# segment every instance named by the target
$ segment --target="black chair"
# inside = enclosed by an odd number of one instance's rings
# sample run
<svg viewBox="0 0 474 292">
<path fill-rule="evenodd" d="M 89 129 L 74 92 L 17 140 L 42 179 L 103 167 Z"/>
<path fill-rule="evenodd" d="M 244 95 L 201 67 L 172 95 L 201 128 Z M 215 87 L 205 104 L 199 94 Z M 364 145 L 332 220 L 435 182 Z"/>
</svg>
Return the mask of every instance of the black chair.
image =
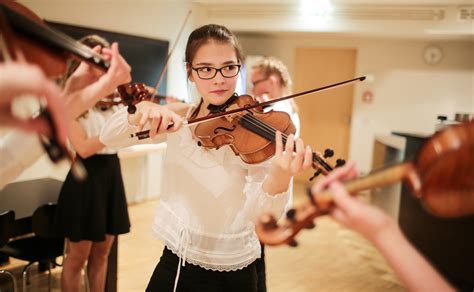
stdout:
<svg viewBox="0 0 474 292">
<path fill-rule="evenodd" d="M 47 263 L 49 273 L 48 284 L 49 291 L 51 291 L 51 266 L 56 265 L 56 258 L 63 255 L 64 242 L 64 238 L 57 238 L 54 233 L 54 219 L 56 208 L 56 204 L 47 204 L 37 208 L 32 217 L 32 228 L 34 235 L 22 238 L 12 240 L 4 246 L 0 248 L 0 253 L 4 254 L 17 259 L 29 262 L 23 269 L 23 291 L 26 291 L 26 288 L 29 283 L 29 269 L 35 262 Z"/>
<path fill-rule="evenodd" d="M 9 210 L 11 211 L 7 211 L 0 214 L 0 248 L 7 244 L 10 238 L 11 230 L 14 224 L 14 219 L 15 215 L 14 211 Z M 0 274 L 4 274 L 10 277 L 13 287 L 13 292 L 17 291 L 16 280 L 13 274 L 9 271 L 0 269 Z"/>
</svg>

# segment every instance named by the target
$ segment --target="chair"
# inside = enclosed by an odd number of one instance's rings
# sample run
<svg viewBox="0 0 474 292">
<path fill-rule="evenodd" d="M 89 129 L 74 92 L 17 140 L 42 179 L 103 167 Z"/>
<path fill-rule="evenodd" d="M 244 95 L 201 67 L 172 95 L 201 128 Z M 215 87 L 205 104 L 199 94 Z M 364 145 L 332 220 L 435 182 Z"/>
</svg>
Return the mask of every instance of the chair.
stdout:
<svg viewBox="0 0 474 292">
<path fill-rule="evenodd" d="M 37 208 L 32 217 L 32 228 L 34 235 L 25 238 L 15 239 L 7 243 L 4 247 L 0 248 L 0 252 L 14 258 L 30 262 L 23 268 L 23 291 L 26 291 L 26 288 L 29 283 L 29 276 L 28 272 L 30 267 L 37 262 L 44 262 L 48 264 L 48 282 L 49 291 L 51 291 L 51 266 L 56 264 L 56 258 L 63 255 L 64 239 L 55 237 L 54 230 L 54 220 L 56 208 L 56 204 L 49 203 Z"/>
<path fill-rule="evenodd" d="M 11 211 L 7 211 L 0 214 L 0 248 L 7 244 L 10 238 L 11 230 L 12 226 L 13 228 L 15 214 L 14 211 L 9 210 Z M 13 292 L 17 291 L 16 282 L 16 280 L 13 274 L 9 271 L 0 269 L 0 274 L 5 274 L 10 277 L 11 280 L 13 285 Z"/>
</svg>

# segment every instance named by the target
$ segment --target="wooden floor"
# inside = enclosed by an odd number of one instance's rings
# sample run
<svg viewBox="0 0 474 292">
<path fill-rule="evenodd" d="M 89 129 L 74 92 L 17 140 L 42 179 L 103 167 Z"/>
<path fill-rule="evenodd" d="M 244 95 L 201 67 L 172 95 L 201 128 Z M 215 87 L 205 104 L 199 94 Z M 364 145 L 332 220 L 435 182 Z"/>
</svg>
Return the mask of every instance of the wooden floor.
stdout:
<svg viewBox="0 0 474 292">
<path fill-rule="evenodd" d="M 282 247 L 266 247 L 267 279 L 268 290 L 272 292 L 283 292 L 292 291 L 296 292 L 313 291 L 405 291 L 379 254 L 371 245 L 358 235 L 341 227 L 328 217 L 318 218 L 316 229 L 302 232 L 298 239 L 299 244 L 298 248 Z M 118 291 L 144 291 L 153 270 L 162 252 L 163 245 L 159 240 L 154 238 L 151 231 L 151 224 L 158 201 L 151 201 L 130 206 L 129 210 L 132 223 L 132 231 L 128 234 L 121 236 L 119 242 Z M 32 268 L 31 283 L 27 291 L 47 291 L 47 273 L 37 275 L 36 268 Z M 18 285 L 21 289 L 21 268 L 26 263 L 12 260 L 11 265 L 2 268 L 12 269 L 18 279 Z M 53 274 L 53 291 L 59 291 L 60 268 L 55 268 Z M 295 193 L 295 203 L 305 200 L 302 186 L 296 186 Z M 3 275 L 0 280 L 0 292 L 10 291 L 6 285 Z"/>
</svg>

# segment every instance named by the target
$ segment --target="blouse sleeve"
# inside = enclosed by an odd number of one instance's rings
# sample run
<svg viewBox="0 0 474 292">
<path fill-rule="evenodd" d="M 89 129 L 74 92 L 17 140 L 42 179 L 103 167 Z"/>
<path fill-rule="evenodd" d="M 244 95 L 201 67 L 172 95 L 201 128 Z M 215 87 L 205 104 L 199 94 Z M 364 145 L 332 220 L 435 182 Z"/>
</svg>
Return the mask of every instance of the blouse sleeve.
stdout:
<svg viewBox="0 0 474 292">
<path fill-rule="evenodd" d="M 269 160 L 255 167 L 249 168 L 244 189 L 244 193 L 247 199 L 246 201 L 250 206 L 251 218 L 255 221 L 262 215 L 268 213 L 274 216 L 277 220 L 281 217 L 288 205 L 290 198 L 289 186 L 285 192 L 274 195 L 269 194 L 263 190 L 263 183 L 268 174 L 269 166 Z"/>
<path fill-rule="evenodd" d="M 128 113 L 126 108 L 122 108 L 114 113 L 113 115 L 108 118 L 101 130 L 99 140 L 105 145 L 109 148 L 117 150 L 121 148 L 139 144 L 151 144 L 164 142 L 166 139 L 166 134 L 158 135 L 152 139 L 150 138 L 140 140 L 136 137 L 131 136 L 137 132 L 137 127 L 129 123 L 128 118 Z"/>
</svg>

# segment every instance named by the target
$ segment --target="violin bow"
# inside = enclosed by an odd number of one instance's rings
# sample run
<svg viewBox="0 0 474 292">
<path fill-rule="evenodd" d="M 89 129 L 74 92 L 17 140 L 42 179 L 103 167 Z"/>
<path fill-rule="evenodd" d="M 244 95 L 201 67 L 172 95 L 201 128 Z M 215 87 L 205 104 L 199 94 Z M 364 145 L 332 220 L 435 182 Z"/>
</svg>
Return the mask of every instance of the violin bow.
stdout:
<svg viewBox="0 0 474 292">
<path fill-rule="evenodd" d="M 359 77 L 332 84 L 317 88 L 289 95 L 272 100 L 252 105 L 248 105 L 242 108 L 234 109 L 227 111 L 189 120 L 183 122 L 183 125 L 187 125 L 198 124 L 225 116 L 229 116 L 243 111 L 247 111 L 254 108 L 265 106 L 281 101 L 297 97 L 306 95 L 317 92 L 321 92 L 329 89 L 349 84 L 355 82 L 359 81 L 363 81 L 367 78 L 364 76 Z M 145 130 L 131 135 L 130 134 L 130 138 L 137 137 L 139 140 L 149 138 L 149 134 L 150 130 Z M 168 128 L 172 127 L 173 124 L 169 124 Z"/>
<path fill-rule="evenodd" d="M 165 64 L 160 74 L 159 78 L 155 87 L 154 88 L 154 94 L 158 93 L 158 90 L 160 86 L 166 72 L 167 71 L 170 59 L 174 51 L 175 50 L 185 26 L 193 10 L 189 10 L 186 16 L 184 21 L 181 26 L 175 41 L 172 48 L 168 54 L 166 60 Z"/>
</svg>

